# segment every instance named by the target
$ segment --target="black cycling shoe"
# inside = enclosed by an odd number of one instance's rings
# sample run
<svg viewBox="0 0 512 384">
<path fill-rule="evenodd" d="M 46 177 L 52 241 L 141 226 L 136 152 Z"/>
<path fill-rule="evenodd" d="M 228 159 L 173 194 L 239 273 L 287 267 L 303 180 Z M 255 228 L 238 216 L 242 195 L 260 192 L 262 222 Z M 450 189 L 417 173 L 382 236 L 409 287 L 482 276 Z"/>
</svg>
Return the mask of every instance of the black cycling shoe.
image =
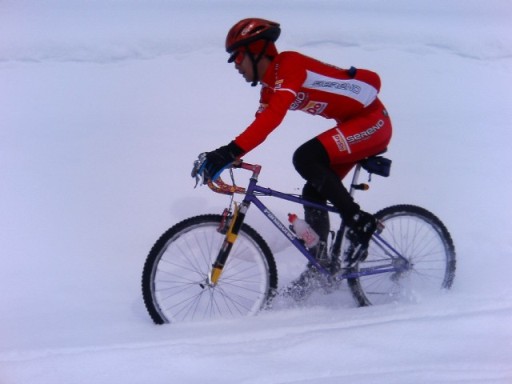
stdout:
<svg viewBox="0 0 512 384">
<path fill-rule="evenodd" d="M 346 259 L 349 266 L 352 266 L 366 258 L 369 242 L 373 234 L 382 232 L 383 226 L 374 216 L 364 211 L 359 211 L 348 223 L 347 237 L 351 244 L 348 248 L 346 254 Z"/>
</svg>

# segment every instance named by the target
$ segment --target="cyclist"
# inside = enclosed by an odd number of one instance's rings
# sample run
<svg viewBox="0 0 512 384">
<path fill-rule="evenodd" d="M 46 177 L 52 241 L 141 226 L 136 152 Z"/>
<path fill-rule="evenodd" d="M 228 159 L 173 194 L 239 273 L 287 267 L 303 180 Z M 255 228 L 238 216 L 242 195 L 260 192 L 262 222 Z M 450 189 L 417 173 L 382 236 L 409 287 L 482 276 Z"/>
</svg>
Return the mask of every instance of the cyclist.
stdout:
<svg viewBox="0 0 512 384">
<path fill-rule="evenodd" d="M 354 248 L 354 256 L 362 255 L 367 248 L 371 236 L 378 227 L 377 220 L 370 214 L 360 209 L 340 181 L 359 160 L 385 151 L 391 138 L 392 126 L 387 111 L 377 96 L 380 89 L 380 78 L 375 72 L 356 68 L 344 69 L 327 64 L 299 53 L 289 51 L 278 53 L 275 44 L 281 32 L 280 25 L 272 21 L 256 18 L 248 18 L 238 22 L 229 30 L 226 40 L 226 49 L 230 56 L 228 62 L 233 63 L 238 72 L 253 86 L 261 83 L 260 105 L 253 122 L 230 143 L 206 154 L 206 159 L 201 169 L 204 179 L 215 180 L 224 168 L 262 143 L 271 132 L 279 126 L 288 110 L 300 110 L 310 114 L 322 116 L 335 121 L 335 127 L 319 134 L 299 147 L 293 155 L 293 166 L 306 181 L 303 191 L 303 198 L 324 203 L 328 200 L 337 208 L 349 229 L 348 234 Z M 326 253 L 323 249 L 329 233 L 329 219 L 326 212 L 305 207 L 305 219 L 320 236 L 321 241 L 313 253 L 322 262 Z"/>
</svg>

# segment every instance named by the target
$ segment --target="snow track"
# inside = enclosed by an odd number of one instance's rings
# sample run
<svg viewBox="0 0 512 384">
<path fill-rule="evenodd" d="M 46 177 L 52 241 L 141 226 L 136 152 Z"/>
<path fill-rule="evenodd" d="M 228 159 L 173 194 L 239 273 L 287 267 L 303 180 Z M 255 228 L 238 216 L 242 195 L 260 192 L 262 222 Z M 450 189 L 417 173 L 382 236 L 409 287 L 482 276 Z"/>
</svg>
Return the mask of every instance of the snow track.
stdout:
<svg viewBox="0 0 512 384">
<path fill-rule="evenodd" d="M 433 0 L 429 2 L 333 0 L 262 0 L 253 4 L 229 0 L 121 0 L 80 0 L 22 1 L 0 1 L 0 322 L 0 384 L 111 384 L 162 383 L 311 384 L 512 383 L 512 270 L 510 149 L 512 106 L 512 7 L 509 0 L 478 2 Z M 356 308 L 346 288 L 330 296 L 319 296 L 302 307 L 282 305 L 255 317 L 207 323 L 153 325 L 142 303 L 140 280 L 144 259 L 159 235 L 173 224 L 193 215 L 221 212 L 227 201 L 203 188 L 194 189 L 190 171 L 196 154 L 226 144 L 251 121 L 259 96 L 227 63 L 223 45 L 225 32 L 236 20 L 254 15 L 282 22 L 281 50 L 298 50 L 342 67 L 354 66 L 376 70 L 383 79 L 382 97 L 393 119 L 394 138 L 386 156 L 394 160 L 391 178 L 373 178 L 370 192 L 358 195 L 359 202 L 370 212 L 395 204 L 414 204 L 426 207 L 441 218 L 451 232 L 457 251 L 457 270 L 453 290 L 434 297 L 418 297 L 413 291 L 407 304 Z M 333 123 L 291 112 L 282 125 L 246 161 L 262 163 L 261 185 L 299 194 L 303 182 L 290 164 L 294 149 Z M 281 286 L 301 273 L 304 262 L 259 215 L 250 211 L 247 220 L 265 239 L 276 256 Z M 286 217 L 289 206 L 269 204 L 275 215 Z"/>
</svg>

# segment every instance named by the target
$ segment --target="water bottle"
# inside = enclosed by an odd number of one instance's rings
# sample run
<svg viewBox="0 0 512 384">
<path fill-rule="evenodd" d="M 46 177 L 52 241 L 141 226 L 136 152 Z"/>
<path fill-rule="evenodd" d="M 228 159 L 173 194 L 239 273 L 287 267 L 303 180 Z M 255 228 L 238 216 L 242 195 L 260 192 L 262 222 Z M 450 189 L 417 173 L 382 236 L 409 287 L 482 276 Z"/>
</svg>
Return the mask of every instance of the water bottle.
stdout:
<svg viewBox="0 0 512 384">
<path fill-rule="evenodd" d="M 298 218 L 296 214 L 291 214 L 291 212 L 288 216 L 289 221 L 291 224 L 292 228 L 295 233 L 297 237 L 304 241 L 304 243 L 307 248 L 311 248 L 318 244 L 319 240 L 319 236 L 310 226 L 305 220 Z"/>
</svg>

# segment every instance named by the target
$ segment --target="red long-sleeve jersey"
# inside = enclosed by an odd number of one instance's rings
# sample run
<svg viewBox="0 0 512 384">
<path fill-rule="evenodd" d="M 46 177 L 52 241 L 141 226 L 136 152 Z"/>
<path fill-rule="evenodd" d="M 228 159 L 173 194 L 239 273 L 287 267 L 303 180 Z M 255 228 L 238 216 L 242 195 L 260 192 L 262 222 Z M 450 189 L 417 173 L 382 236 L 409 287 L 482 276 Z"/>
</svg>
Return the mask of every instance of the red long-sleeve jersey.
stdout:
<svg viewBox="0 0 512 384">
<path fill-rule="evenodd" d="M 235 143 L 247 153 L 263 142 L 266 138 L 282 121 L 288 110 L 300 110 L 310 114 L 322 116 L 329 119 L 334 119 L 339 124 L 359 114 L 376 100 L 380 87 L 380 78 L 376 73 L 366 70 L 352 68 L 348 70 L 339 68 L 319 61 L 296 52 L 281 52 L 272 62 L 263 77 L 259 108 L 254 121 L 235 139 Z"/>
</svg>

